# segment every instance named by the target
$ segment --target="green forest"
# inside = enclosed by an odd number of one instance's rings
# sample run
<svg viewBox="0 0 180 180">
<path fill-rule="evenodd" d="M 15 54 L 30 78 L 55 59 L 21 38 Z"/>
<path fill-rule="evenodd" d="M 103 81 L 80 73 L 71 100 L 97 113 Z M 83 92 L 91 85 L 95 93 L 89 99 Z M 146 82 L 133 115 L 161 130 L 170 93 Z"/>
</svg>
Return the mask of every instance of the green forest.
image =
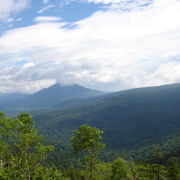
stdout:
<svg viewBox="0 0 180 180">
<path fill-rule="evenodd" d="M 160 146 L 154 146 L 152 153 L 148 155 L 148 157 L 139 159 L 135 157 L 124 159 L 121 157 L 117 157 L 109 162 L 106 157 L 112 155 L 106 151 L 106 145 L 104 139 L 105 135 L 102 130 L 92 126 L 86 125 L 81 125 L 74 131 L 73 135 L 69 140 L 71 148 L 67 151 L 65 147 L 58 151 L 56 144 L 50 141 L 46 141 L 42 135 L 35 129 L 35 123 L 30 114 L 26 113 L 21 113 L 15 118 L 8 117 L 5 113 L 1 112 L 0 115 L 0 179 L 3 180 L 180 180 L 180 151 L 173 152 L 168 154 L 162 151 Z M 69 163 L 64 164 L 60 162 L 60 158 L 56 159 L 58 156 L 62 157 L 62 161 L 68 161 Z"/>
<path fill-rule="evenodd" d="M 180 0 L 0 0 L 0 135 L 0 180 L 180 180 L 180 19 Z"/>
</svg>

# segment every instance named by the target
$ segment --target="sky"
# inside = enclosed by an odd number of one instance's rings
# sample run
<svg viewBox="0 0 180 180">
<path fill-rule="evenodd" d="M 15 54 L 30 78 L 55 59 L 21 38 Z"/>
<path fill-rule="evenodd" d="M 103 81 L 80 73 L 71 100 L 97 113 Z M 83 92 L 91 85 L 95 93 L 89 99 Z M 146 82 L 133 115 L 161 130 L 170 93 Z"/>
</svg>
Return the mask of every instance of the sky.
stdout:
<svg viewBox="0 0 180 180">
<path fill-rule="evenodd" d="M 64 85 L 79 84 L 86 87 L 107 91 L 116 91 L 138 87 L 153 86 L 180 82 L 180 0 L 5 0 L 0 0 L 0 86 L 0 92 L 21 92 L 32 93 L 44 88 L 48 87 L 58 82 Z"/>
</svg>

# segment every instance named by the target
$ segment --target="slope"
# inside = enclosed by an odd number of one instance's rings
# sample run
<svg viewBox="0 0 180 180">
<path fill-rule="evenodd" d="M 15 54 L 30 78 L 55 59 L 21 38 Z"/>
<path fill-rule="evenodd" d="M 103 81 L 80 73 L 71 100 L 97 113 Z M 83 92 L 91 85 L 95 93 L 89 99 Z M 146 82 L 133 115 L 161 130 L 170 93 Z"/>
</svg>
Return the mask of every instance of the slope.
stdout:
<svg viewBox="0 0 180 180">
<path fill-rule="evenodd" d="M 3 106 L 7 106 L 5 105 L 10 103 L 26 97 L 29 95 L 25 93 L 20 93 L 16 92 L 18 93 L 1 93 L 0 96 L 0 105 Z"/>
<path fill-rule="evenodd" d="M 14 101 L 14 103 L 9 104 L 9 108 L 28 108 L 33 109 L 50 108 L 54 106 L 58 103 L 67 100 L 77 98 L 84 98 L 86 97 L 100 95 L 101 93 L 101 92 L 94 90 L 89 89 L 78 85 L 64 86 L 59 85 L 61 84 L 56 84 L 48 88 L 44 89 L 17 101 Z"/>
<path fill-rule="evenodd" d="M 141 147 L 155 143 L 157 143 L 167 139 L 171 136 L 179 137 L 180 127 L 180 84 L 173 84 L 171 85 L 134 89 L 105 95 L 97 98 L 85 100 L 81 102 L 74 103 L 70 106 L 66 105 L 52 111 L 38 113 L 34 114 L 35 119 L 37 123 L 37 126 L 43 134 L 45 134 L 50 141 L 65 144 L 69 142 L 69 139 L 72 135 L 74 130 L 78 128 L 79 125 L 86 124 L 100 128 L 104 131 L 104 139 L 108 149 L 123 149 L 127 148 L 129 149 Z"/>
</svg>

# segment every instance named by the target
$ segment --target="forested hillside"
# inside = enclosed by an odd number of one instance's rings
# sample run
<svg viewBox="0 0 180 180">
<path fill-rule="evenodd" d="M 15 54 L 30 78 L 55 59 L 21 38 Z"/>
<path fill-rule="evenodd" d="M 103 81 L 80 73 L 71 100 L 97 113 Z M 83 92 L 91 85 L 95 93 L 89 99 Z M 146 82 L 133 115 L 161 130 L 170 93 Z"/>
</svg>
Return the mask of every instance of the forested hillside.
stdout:
<svg viewBox="0 0 180 180">
<path fill-rule="evenodd" d="M 159 179 L 170 180 L 179 180 L 180 119 L 180 84 L 173 84 L 164 86 L 133 89 L 84 99 L 72 99 L 58 103 L 51 109 L 31 111 L 35 120 L 35 124 L 30 115 L 26 113 L 20 114 L 15 118 L 11 118 L 1 113 L 0 116 L 0 142 L 1 146 L 0 155 L 1 161 L 0 178 L 3 180 L 26 180 L 39 178 L 43 180 L 55 179 L 60 180 L 122 180 L 132 180 L 136 179 L 141 180 L 155 180 Z M 43 139 L 38 133 L 45 137 L 45 142 Z M 34 124 L 38 130 L 34 130 Z M 50 144 L 50 146 L 45 145 Z"/>
<path fill-rule="evenodd" d="M 136 179 L 141 180 L 179 180 L 180 176 L 179 152 L 177 150 L 176 154 L 164 154 L 159 147 L 154 148 L 152 154 L 148 159 L 141 161 L 136 161 L 133 159 L 127 161 L 119 157 L 110 162 L 105 162 L 99 159 L 99 155 L 105 147 L 105 144 L 102 142 L 103 138 L 103 131 L 95 127 L 91 127 L 86 125 L 82 125 L 75 130 L 70 140 L 72 149 L 70 157 L 64 156 L 65 161 L 71 160 L 69 164 L 65 166 L 58 164 L 56 157 L 52 153 L 56 147 L 45 144 L 43 136 L 39 135 L 34 127 L 34 122 L 31 116 L 27 113 L 21 113 L 15 118 L 11 118 L 0 112 L 0 143 L 1 147 L 0 152 L 0 179 L 3 180 L 132 180 Z M 50 154 L 50 158 L 48 158 Z"/>
<path fill-rule="evenodd" d="M 61 104 L 59 107 L 52 111 L 44 111 L 38 114 L 38 112 L 34 113 L 34 117 L 37 123 L 37 126 L 40 130 L 47 138 L 51 142 L 63 144 L 69 144 L 69 139 L 72 135 L 75 129 L 77 129 L 80 125 L 85 124 L 97 127 L 104 131 L 104 141 L 107 145 L 106 148 L 114 151 L 124 151 L 126 152 L 132 150 L 151 151 L 153 146 L 157 144 L 161 144 L 165 151 L 169 152 L 177 150 L 180 146 L 180 113 L 179 109 L 180 105 L 180 84 L 173 84 L 171 85 L 134 89 L 110 94 L 92 99 L 79 101 L 63 105 Z"/>
</svg>

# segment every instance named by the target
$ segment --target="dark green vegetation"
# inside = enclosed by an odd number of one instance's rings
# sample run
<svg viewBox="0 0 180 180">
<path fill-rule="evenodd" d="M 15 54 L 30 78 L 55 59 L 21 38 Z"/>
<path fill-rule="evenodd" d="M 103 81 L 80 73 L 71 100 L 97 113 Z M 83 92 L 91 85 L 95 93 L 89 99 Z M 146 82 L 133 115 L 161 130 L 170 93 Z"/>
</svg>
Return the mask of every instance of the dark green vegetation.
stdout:
<svg viewBox="0 0 180 180">
<path fill-rule="evenodd" d="M 3 114 L 5 113 L 0 113 L 0 180 L 20 180 L 43 179 L 61 179 L 61 172 L 57 170 L 51 169 L 53 168 L 48 168 L 42 165 L 43 160 L 47 159 L 47 154 L 53 150 L 53 146 L 48 146 L 44 144 L 43 137 L 37 134 L 36 130 L 34 128 L 34 122 L 29 114 L 25 113 L 20 114 L 17 118 L 13 119 L 8 117 Z"/>
<path fill-rule="evenodd" d="M 49 142 L 52 142 L 60 147 L 70 144 L 69 138 L 73 135 L 73 133 L 80 125 L 85 124 L 102 129 L 104 133 L 104 142 L 106 145 L 105 151 L 109 154 L 107 158 L 112 158 L 121 155 L 129 158 L 133 156 L 137 159 L 148 157 L 152 153 L 153 149 L 156 145 L 160 145 L 165 153 L 175 152 L 180 149 L 180 84 L 173 84 L 164 86 L 143 88 L 128 90 L 124 91 L 101 96 L 94 98 L 68 102 L 61 104 L 51 111 L 44 111 L 40 113 L 37 112 L 33 114 L 41 133 L 45 135 Z"/>
<path fill-rule="evenodd" d="M 48 88 L 44 89 L 26 97 L 19 99 L 8 104 L 6 104 L 6 108 L 11 109 L 24 109 L 28 110 L 30 109 L 34 109 L 51 108 L 57 104 L 63 101 L 68 100 L 79 98 L 84 98 L 88 97 L 95 96 L 102 94 L 103 93 L 95 90 L 88 89 L 78 85 L 66 86 L 61 86 L 60 84 L 56 84 Z"/>
<path fill-rule="evenodd" d="M 44 135 L 46 139 L 45 144 L 42 139 L 33 128 L 33 122 L 29 115 L 23 114 L 13 119 L 7 117 L 2 114 L 0 119 L 4 119 L 8 122 L 1 123 L 1 150 L 1 164 L 0 173 L 3 179 L 16 179 L 24 177 L 28 180 L 27 173 L 23 175 L 19 167 L 29 172 L 28 168 L 33 166 L 27 158 L 38 157 L 33 160 L 39 159 L 38 168 L 33 169 L 31 174 L 33 179 L 47 179 L 51 177 L 59 179 L 106 180 L 114 179 L 121 180 L 131 179 L 132 180 L 179 180 L 180 135 L 180 84 L 174 84 L 165 86 L 142 88 L 129 90 L 98 96 L 83 98 L 83 88 L 77 85 L 66 88 L 57 85 L 16 101 L 18 109 L 20 107 L 30 109 L 30 106 L 18 106 L 18 102 L 23 102 L 24 100 L 35 103 L 32 107 L 38 110 L 32 111 L 39 133 Z M 23 147 L 26 152 L 25 163 L 20 164 L 16 163 L 22 154 L 16 153 L 22 151 Z M 29 142 L 29 150 L 24 147 L 22 140 Z M 30 127 L 31 131 L 24 132 L 23 128 L 26 127 L 25 123 L 29 123 L 27 127 Z M 9 161 L 11 161 L 10 170 L 6 167 Z M 9 173 L 17 171 L 17 177 L 13 177 L 13 173 Z M 55 149 L 47 156 L 46 156 L 51 149 Z M 39 151 L 39 143 L 43 148 Z M 44 145 L 51 144 L 54 148 Z M 22 131 L 18 130 L 19 126 L 22 127 Z M 4 161 L 4 169 L 2 167 L 2 161 Z M 12 110 L 16 103 L 12 104 Z M 42 178 L 42 172 L 46 175 Z M 104 132 L 103 136 L 102 140 L 102 132 Z M 11 157 L 8 153 L 12 153 Z M 103 150 L 104 144 L 106 145 Z"/>
<path fill-rule="evenodd" d="M 90 179 L 89 180 L 93 179 L 94 174 L 96 169 L 96 164 L 99 162 L 97 161 L 98 153 L 104 148 L 104 144 L 102 142 L 101 144 L 102 136 L 103 132 L 100 130 L 94 127 L 90 127 L 85 125 L 81 125 L 83 126 L 80 126 L 79 130 L 76 131 L 74 136 L 75 137 L 71 138 L 73 148 L 75 153 L 78 153 L 83 152 L 84 156 L 83 161 L 83 166 L 86 172 L 86 179 Z"/>
<path fill-rule="evenodd" d="M 23 113 L 14 118 L 15 119 L 7 117 L 4 113 L 0 113 L 0 179 L 3 180 L 179 180 L 180 176 L 180 159 L 176 156 L 169 155 L 169 157 L 164 158 L 165 154 L 161 152 L 160 148 L 155 148 L 149 159 L 143 162 L 135 162 L 132 160 L 127 161 L 119 157 L 111 162 L 106 163 L 99 160 L 98 155 L 103 149 L 105 146 L 102 141 L 103 137 L 103 131 L 97 128 L 84 125 L 80 126 L 74 133 L 71 139 L 74 157 L 72 158 L 72 162 L 70 166 L 60 168 L 56 167 L 53 161 L 47 161 L 48 154 L 53 152 L 54 146 L 45 145 L 42 136 L 38 135 L 36 130 L 34 127 L 34 122 L 29 114 Z M 75 156 L 78 152 L 79 156 Z"/>
</svg>

